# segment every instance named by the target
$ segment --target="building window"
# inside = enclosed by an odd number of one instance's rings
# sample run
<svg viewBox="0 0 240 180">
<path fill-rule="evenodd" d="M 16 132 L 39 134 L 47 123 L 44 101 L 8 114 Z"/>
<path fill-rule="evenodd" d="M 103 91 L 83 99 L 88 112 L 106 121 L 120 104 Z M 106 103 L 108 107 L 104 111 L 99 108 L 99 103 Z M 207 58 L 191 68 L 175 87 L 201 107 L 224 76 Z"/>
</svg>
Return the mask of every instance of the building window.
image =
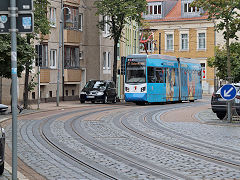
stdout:
<svg viewBox="0 0 240 180">
<path fill-rule="evenodd" d="M 36 61 L 36 66 L 38 66 L 38 62 L 39 62 L 39 66 L 42 67 L 48 67 L 48 45 L 46 44 L 42 44 L 44 45 L 36 45 L 35 48 L 37 54 Z"/>
<path fill-rule="evenodd" d="M 151 9 L 154 7 L 150 6 L 149 9 L 149 14 L 153 14 L 153 10 Z"/>
<path fill-rule="evenodd" d="M 181 34 L 181 50 L 188 50 L 188 34 Z"/>
<path fill-rule="evenodd" d="M 162 6 L 160 5 L 149 5 L 147 9 L 148 9 L 148 14 L 151 15 L 160 15 L 162 11 L 161 7 L 162 9 Z"/>
<path fill-rule="evenodd" d="M 80 12 L 79 17 L 78 29 L 81 31 L 83 30 L 83 13 L 82 15 Z"/>
<path fill-rule="evenodd" d="M 206 34 L 204 33 L 198 33 L 198 49 L 206 49 Z"/>
<path fill-rule="evenodd" d="M 65 49 L 64 54 L 65 52 L 64 61 L 64 67 L 67 68 L 78 68 L 80 67 L 79 62 L 79 48 L 77 47 L 64 46 L 66 47 L 63 49 Z"/>
<path fill-rule="evenodd" d="M 52 91 L 49 91 L 49 95 L 50 99 L 52 96 L 53 98 Z"/>
<path fill-rule="evenodd" d="M 35 96 L 35 92 L 32 92 L 32 99 L 33 99 L 37 98 Z"/>
<path fill-rule="evenodd" d="M 75 91 L 73 89 L 72 91 L 72 96 L 74 96 L 75 95 Z"/>
<path fill-rule="evenodd" d="M 110 52 L 104 52 L 103 55 L 103 69 L 111 69 L 111 65 Z"/>
<path fill-rule="evenodd" d="M 166 50 L 174 50 L 173 47 L 173 34 L 166 34 Z"/>
<path fill-rule="evenodd" d="M 80 51 L 79 54 L 79 59 L 81 59 L 82 61 L 83 57 L 83 51 Z"/>
<path fill-rule="evenodd" d="M 66 15 L 68 14 L 66 13 L 67 11 L 65 8 L 64 13 L 64 20 L 65 18 L 64 26 L 66 29 L 75 30 L 82 30 L 82 15 L 79 14 L 79 9 L 74 7 L 68 7 L 71 11 L 70 17 Z M 68 19 L 73 23 L 69 24 L 66 24 L 66 20 Z"/>
<path fill-rule="evenodd" d="M 56 27 L 56 8 L 54 8 L 50 7 L 50 26 L 52 27 Z"/>
<path fill-rule="evenodd" d="M 68 90 L 66 90 L 66 96 L 68 96 Z"/>
<path fill-rule="evenodd" d="M 109 16 L 103 16 L 103 26 L 104 24 L 103 29 L 104 35 L 107 36 L 110 34 L 110 25 L 109 24 L 110 20 Z"/>
<path fill-rule="evenodd" d="M 184 3 L 184 12 L 187 13 L 195 12 L 199 12 L 199 8 L 195 7 L 191 7 L 190 4 L 192 3 Z"/>
<path fill-rule="evenodd" d="M 50 68 L 56 68 L 56 58 L 57 50 L 53 49 L 51 49 L 50 52 Z"/>
</svg>

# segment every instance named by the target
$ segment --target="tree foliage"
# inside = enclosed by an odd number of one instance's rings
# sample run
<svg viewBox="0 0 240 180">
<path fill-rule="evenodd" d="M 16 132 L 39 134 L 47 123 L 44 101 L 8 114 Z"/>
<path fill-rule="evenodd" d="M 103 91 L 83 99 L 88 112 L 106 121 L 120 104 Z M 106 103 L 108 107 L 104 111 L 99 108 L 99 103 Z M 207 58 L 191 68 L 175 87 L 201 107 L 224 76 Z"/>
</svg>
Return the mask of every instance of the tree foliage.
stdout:
<svg viewBox="0 0 240 180">
<path fill-rule="evenodd" d="M 229 44 L 231 38 L 232 40 L 233 38 L 238 39 L 237 35 L 236 37 L 236 32 L 240 30 L 240 16 L 239 12 L 240 8 L 240 0 L 196 0 L 190 5 L 193 7 L 203 8 L 203 10 L 207 11 L 209 21 L 210 20 L 219 20 L 214 22 L 216 23 L 215 29 L 218 31 L 220 30 L 223 31 L 224 39 L 226 40 L 227 60 L 227 72 L 229 79 L 231 76 L 231 71 L 230 52 Z"/>
<path fill-rule="evenodd" d="M 134 21 L 140 24 L 142 19 L 142 13 L 146 11 L 146 7 L 147 3 L 146 0 L 99 0 L 95 2 L 95 4 L 97 8 L 97 15 L 102 15 L 102 17 L 108 17 L 107 19 L 103 18 L 99 21 L 98 26 L 101 30 L 104 30 L 105 23 L 109 25 L 109 33 L 110 31 L 109 37 L 113 39 L 114 41 L 114 53 L 113 74 L 113 80 L 116 84 L 117 64 L 117 44 L 122 36 L 122 31 L 124 28 L 126 24 L 131 24 L 133 20 Z"/>
<path fill-rule="evenodd" d="M 226 79 L 228 77 L 227 73 L 227 69 L 226 65 L 227 61 L 227 52 L 226 47 L 221 47 L 223 48 L 217 47 L 216 48 L 216 56 L 208 59 L 208 66 L 217 68 L 217 71 L 216 76 L 222 79 Z M 233 77 L 235 82 L 239 82 L 240 80 L 240 43 L 237 42 L 235 43 L 230 44 L 230 53 L 231 51 L 230 60 L 232 65 L 231 68 L 231 77 Z"/>
<path fill-rule="evenodd" d="M 0 35 L 0 45 L 1 43 L 0 50 L 0 76 L 6 78 L 11 78 L 11 38 L 10 34 L 4 34 Z M 18 34 L 17 37 L 17 54 L 18 58 L 17 63 L 17 73 L 18 77 L 21 77 L 22 72 L 25 68 L 25 66 L 26 62 L 33 58 L 35 54 L 34 51 L 35 51 L 32 45 L 28 44 L 26 38 Z"/>
</svg>

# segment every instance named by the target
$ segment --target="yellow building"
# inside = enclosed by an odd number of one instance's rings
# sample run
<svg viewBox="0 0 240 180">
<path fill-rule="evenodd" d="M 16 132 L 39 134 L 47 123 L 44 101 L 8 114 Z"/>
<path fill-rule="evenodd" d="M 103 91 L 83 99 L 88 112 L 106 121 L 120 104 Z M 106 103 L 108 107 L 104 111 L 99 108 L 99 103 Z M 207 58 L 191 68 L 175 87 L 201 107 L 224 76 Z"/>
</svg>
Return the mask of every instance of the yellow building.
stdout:
<svg viewBox="0 0 240 180">
<path fill-rule="evenodd" d="M 170 1 L 148 0 L 148 13 L 144 14 L 145 21 L 149 24 L 149 28 L 153 30 L 154 34 L 153 39 L 155 40 L 150 47 L 149 51 L 156 54 L 162 54 L 180 57 L 197 59 L 201 63 L 202 69 L 202 83 L 203 93 L 211 94 L 214 90 L 214 69 L 207 66 L 207 58 L 214 56 L 215 38 L 214 23 L 207 20 L 207 16 L 201 14 L 204 13 L 201 9 L 193 8 L 188 5 L 193 1 L 189 0 Z"/>
</svg>

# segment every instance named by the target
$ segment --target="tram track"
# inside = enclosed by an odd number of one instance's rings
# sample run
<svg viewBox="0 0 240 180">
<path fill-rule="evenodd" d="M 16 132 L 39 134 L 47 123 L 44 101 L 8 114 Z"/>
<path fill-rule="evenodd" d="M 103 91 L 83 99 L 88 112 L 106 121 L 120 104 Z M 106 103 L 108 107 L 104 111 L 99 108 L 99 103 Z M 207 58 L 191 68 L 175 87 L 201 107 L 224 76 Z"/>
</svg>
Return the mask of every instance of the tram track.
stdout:
<svg viewBox="0 0 240 180">
<path fill-rule="evenodd" d="M 41 124 L 40 133 L 42 137 L 48 144 L 50 146 L 57 151 L 78 164 L 86 169 L 87 169 L 94 173 L 94 174 L 98 174 L 98 177 L 101 179 L 106 179 L 118 180 L 114 176 L 99 169 L 91 165 L 90 165 L 74 155 L 71 154 L 73 153 L 66 150 L 50 138 L 49 137 L 44 130 L 44 126 L 46 126 L 46 123 L 50 121 L 48 120 Z M 105 109 L 106 108 L 102 108 L 100 111 L 98 107 L 98 111 L 93 111 L 96 109 L 90 109 L 93 110 L 92 112 L 86 111 L 81 115 L 77 117 L 81 117 L 89 115 L 93 113 L 96 113 L 103 112 L 111 110 L 116 109 L 116 107 L 113 107 L 109 108 L 109 106 Z"/>
<path fill-rule="evenodd" d="M 142 163 L 135 161 L 134 162 L 134 158 L 130 159 L 122 154 L 121 153 L 117 153 L 103 146 L 102 146 L 95 142 L 90 140 L 82 135 L 76 128 L 78 125 L 74 124 L 81 118 L 86 117 L 90 114 L 86 112 L 86 113 L 80 116 L 77 116 L 71 119 L 66 128 L 68 131 L 68 133 L 74 132 L 70 135 L 73 137 L 75 133 L 75 139 L 79 139 L 80 137 L 83 142 L 84 140 L 84 144 L 92 148 L 93 149 L 97 149 L 97 151 L 115 159 L 125 164 L 130 164 L 131 167 L 135 167 L 136 169 L 140 169 L 149 174 L 158 178 L 163 179 L 179 179 L 180 176 L 182 179 L 186 179 L 186 177 L 179 174 L 176 176 L 161 172 L 157 167 L 153 168 L 148 167 Z M 51 140 L 44 132 L 44 130 L 49 132 L 47 128 L 45 127 L 49 127 L 49 124 L 46 125 L 46 121 L 45 123 L 41 125 L 41 134 L 46 142 L 58 151 L 63 154 L 67 157 L 85 167 L 107 179 L 133 179 L 125 175 L 122 176 L 116 173 L 105 173 L 108 171 L 104 171 L 86 163 L 78 158 L 74 155 L 70 154 L 68 151 L 63 148 L 57 143 Z M 96 113 L 96 114 L 101 112 L 102 114 L 103 110 L 99 110 L 92 113 L 91 114 Z M 114 108 L 110 108 L 106 110 L 112 111 L 116 110 Z M 134 109 L 136 108 L 135 106 Z"/>
<path fill-rule="evenodd" d="M 215 157 L 211 155 L 204 153 L 200 151 L 194 150 L 190 148 L 185 147 L 182 145 L 172 144 L 168 143 L 150 135 L 139 130 L 138 130 L 129 124 L 125 118 L 123 116 L 120 121 L 123 127 L 127 129 L 131 132 L 145 139 L 154 143 L 155 144 L 161 145 L 165 147 L 170 148 L 173 150 L 177 150 L 198 157 L 214 162 L 219 163 L 225 166 L 239 170 L 240 166 L 240 162 L 236 162 L 228 160 L 229 159 Z M 189 143 L 194 144 L 200 147 L 205 147 L 212 150 L 219 151 L 222 153 L 228 153 L 239 157 L 240 156 L 240 152 L 229 148 L 208 143 L 198 139 L 195 139 L 191 137 L 187 136 L 165 127 L 160 124 L 158 124 L 152 121 L 152 115 L 158 113 L 157 110 L 156 112 L 152 112 L 149 114 L 144 115 L 143 120 L 143 122 L 145 126 L 155 130 L 167 136 L 171 136 L 175 138 L 176 138 L 176 134 L 177 135 L 179 139 L 183 139 Z M 174 108 L 169 108 L 167 109 L 162 109 L 163 111 L 165 110 L 170 111 L 176 109 Z M 157 118 L 156 116 L 153 118 Z"/>
<path fill-rule="evenodd" d="M 168 149 L 179 154 L 186 155 L 190 157 L 202 159 L 205 161 L 217 164 L 235 170 L 239 170 L 240 164 L 236 162 L 230 162 L 224 159 L 218 160 L 218 158 L 192 149 L 183 145 L 170 143 L 147 132 L 159 131 L 164 135 L 173 138 L 180 137 L 176 140 L 187 141 L 192 144 L 196 139 L 187 136 L 181 137 L 181 133 L 175 131 L 161 123 L 160 118 L 161 113 L 178 108 L 187 108 L 189 104 L 173 104 L 175 105 L 151 106 L 136 106 L 128 107 L 114 105 L 109 106 L 87 107 L 85 109 L 69 111 L 69 110 L 40 119 L 36 122 L 32 121 L 31 125 L 25 124 L 22 133 L 26 139 L 25 132 L 30 139 L 36 138 L 41 145 L 46 148 L 60 158 L 59 163 L 67 162 L 71 166 L 75 167 L 73 170 L 78 174 L 78 168 L 100 179 L 193 179 L 196 177 L 184 172 L 179 171 L 178 167 L 172 169 L 173 166 L 169 166 L 161 158 L 155 162 L 154 158 L 158 158 L 162 156 L 150 157 L 151 153 L 140 151 L 141 149 L 150 148 L 149 144 L 153 144 L 156 148 L 158 147 L 163 152 L 162 148 Z M 138 124 L 149 130 L 142 131 L 132 124 L 130 116 L 133 116 Z M 214 144 L 207 146 L 204 141 L 195 144 L 195 146 L 203 146 L 214 149 Z M 142 144 L 140 149 L 138 145 L 130 147 L 135 142 L 131 140 L 135 137 L 136 142 L 147 142 Z M 236 151 L 229 149 L 223 153 L 231 153 L 235 155 L 240 155 Z M 118 146 L 119 141 L 132 144 L 123 144 Z M 29 129 L 32 129 L 34 137 L 31 136 Z M 104 132 L 102 135 L 96 136 L 100 131 Z M 220 151 L 222 147 L 220 146 L 215 149 Z M 190 104 L 196 106 L 204 103 Z M 146 157 L 152 158 L 152 160 L 148 161 Z M 143 157 L 141 153 L 147 153 Z M 135 112 L 136 116 L 130 114 Z M 114 143 L 118 147 L 113 147 Z M 140 115 L 136 115 L 139 111 Z M 89 126 L 81 126 L 85 124 Z M 95 129 L 97 133 L 93 133 Z"/>
</svg>

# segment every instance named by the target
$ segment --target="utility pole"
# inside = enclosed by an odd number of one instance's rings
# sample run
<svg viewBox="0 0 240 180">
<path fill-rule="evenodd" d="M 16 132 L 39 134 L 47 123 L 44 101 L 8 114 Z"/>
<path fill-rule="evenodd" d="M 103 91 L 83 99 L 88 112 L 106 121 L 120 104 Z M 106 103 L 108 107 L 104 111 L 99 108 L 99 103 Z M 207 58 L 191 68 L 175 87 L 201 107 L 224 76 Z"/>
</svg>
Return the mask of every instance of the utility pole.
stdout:
<svg viewBox="0 0 240 180">
<path fill-rule="evenodd" d="M 10 13 L 10 23 L 11 30 L 10 28 L 11 38 L 11 67 L 12 83 L 12 87 L 11 91 L 12 95 L 12 102 L 11 106 L 12 110 L 12 156 L 12 178 L 13 180 L 17 180 L 17 45 L 16 30 L 17 32 L 16 25 L 16 19 L 17 13 L 16 0 L 10 0 L 10 5 L 9 9 Z"/>
<path fill-rule="evenodd" d="M 11 86 L 11 93 L 12 101 L 11 105 L 12 115 L 12 180 L 17 180 L 17 106 L 18 102 L 17 95 L 17 36 L 16 32 L 25 33 L 33 33 L 33 11 L 32 13 L 33 5 L 33 0 L 17 0 L 19 1 L 13 0 L 1 0 L 0 13 L 0 34 L 8 34 L 10 31 L 11 37 L 11 75 L 12 79 Z M 22 23 L 16 23 L 20 21 Z"/>
</svg>

